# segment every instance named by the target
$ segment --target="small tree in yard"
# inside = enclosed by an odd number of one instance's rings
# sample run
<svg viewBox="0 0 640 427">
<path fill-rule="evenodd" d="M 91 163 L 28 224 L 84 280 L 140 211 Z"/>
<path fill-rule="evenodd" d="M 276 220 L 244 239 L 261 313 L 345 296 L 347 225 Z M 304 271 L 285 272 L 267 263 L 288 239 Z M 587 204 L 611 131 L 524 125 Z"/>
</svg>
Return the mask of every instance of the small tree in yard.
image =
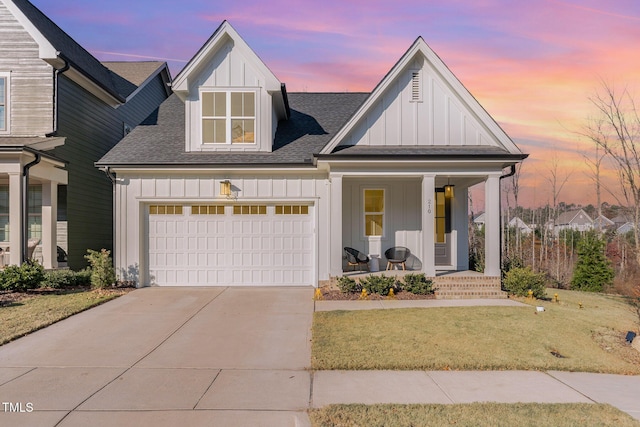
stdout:
<svg viewBox="0 0 640 427">
<path fill-rule="evenodd" d="M 578 258 L 571 284 L 571 289 L 594 292 L 599 292 L 613 283 L 614 275 L 613 269 L 609 261 L 604 254 L 605 241 L 594 233 L 588 233 L 578 244 L 577 250 Z"/>
<path fill-rule="evenodd" d="M 99 252 L 94 250 L 88 249 L 88 254 L 84 256 L 89 262 L 91 269 L 91 284 L 93 288 L 102 288 L 114 285 L 116 280 L 115 273 L 110 255 L 110 251 L 103 249 Z"/>
</svg>

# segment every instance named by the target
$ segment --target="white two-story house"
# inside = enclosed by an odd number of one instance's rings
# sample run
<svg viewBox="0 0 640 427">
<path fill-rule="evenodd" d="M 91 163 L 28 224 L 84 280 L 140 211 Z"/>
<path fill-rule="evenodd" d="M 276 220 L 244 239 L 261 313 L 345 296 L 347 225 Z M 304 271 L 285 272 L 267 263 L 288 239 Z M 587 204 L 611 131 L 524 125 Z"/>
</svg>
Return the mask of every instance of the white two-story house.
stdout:
<svg viewBox="0 0 640 427">
<path fill-rule="evenodd" d="M 384 267 L 384 252 L 395 245 L 409 248 L 413 256 L 407 266 L 433 277 L 440 270 L 468 270 L 468 187 L 479 183 L 485 186 L 486 266 L 484 274 L 500 282 L 500 180 L 525 156 L 422 39 L 418 37 L 371 93 L 290 93 L 227 21 L 222 24 L 173 81 L 173 95 L 96 164 L 116 177 L 116 267 L 121 278 L 139 280 L 141 285 L 316 285 L 343 274 L 345 266 L 343 247 L 353 247 L 366 254 L 379 256 Z"/>
</svg>

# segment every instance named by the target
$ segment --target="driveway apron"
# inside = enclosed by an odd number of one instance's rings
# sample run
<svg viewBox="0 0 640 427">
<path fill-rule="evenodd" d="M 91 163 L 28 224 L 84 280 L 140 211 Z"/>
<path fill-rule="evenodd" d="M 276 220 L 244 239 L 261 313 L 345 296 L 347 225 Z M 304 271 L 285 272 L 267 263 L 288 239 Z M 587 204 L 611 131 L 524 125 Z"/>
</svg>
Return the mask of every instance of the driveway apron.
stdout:
<svg viewBox="0 0 640 427">
<path fill-rule="evenodd" d="M 70 318 L 0 348 L 0 402 L 10 403 L 0 408 L 0 425 L 23 426 L 68 426 L 215 425 L 297 426 L 310 424 L 305 412 L 310 400 L 310 339 L 313 308 L 313 288 L 187 288 L 147 288 L 136 290 L 116 300 Z"/>
</svg>

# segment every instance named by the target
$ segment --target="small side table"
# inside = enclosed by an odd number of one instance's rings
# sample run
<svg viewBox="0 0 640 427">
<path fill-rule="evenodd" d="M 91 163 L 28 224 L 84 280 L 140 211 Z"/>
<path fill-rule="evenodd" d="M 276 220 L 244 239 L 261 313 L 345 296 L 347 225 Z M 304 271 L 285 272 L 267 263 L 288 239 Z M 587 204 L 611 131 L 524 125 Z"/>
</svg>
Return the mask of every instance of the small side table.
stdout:
<svg viewBox="0 0 640 427">
<path fill-rule="evenodd" d="M 370 261 L 369 262 L 369 268 L 370 272 L 376 272 L 380 270 L 379 264 L 380 256 L 379 254 L 369 254 Z"/>
</svg>

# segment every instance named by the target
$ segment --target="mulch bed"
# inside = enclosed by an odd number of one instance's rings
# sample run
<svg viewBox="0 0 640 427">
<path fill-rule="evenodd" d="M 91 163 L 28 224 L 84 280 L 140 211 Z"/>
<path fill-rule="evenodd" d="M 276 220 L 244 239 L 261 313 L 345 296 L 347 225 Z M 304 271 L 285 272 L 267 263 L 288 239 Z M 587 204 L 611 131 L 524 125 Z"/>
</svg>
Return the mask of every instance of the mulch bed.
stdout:
<svg viewBox="0 0 640 427">
<path fill-rule="evenodd" d="M 361 295 L 360 293 L 344 293 L 337 289 L 327 288 L 320 288 L 324 300 L 359 300 Z M 401 300 L 422 300 L 435 299 L 435 295 L 432 294 L 428 295 L 418 295 L 403 291 L 401 291 L 396 294 L 394 299 Z M 389 299 L 389 297 L 376 294 L 369 294 L 367 298 L 369 300 L 382 300 Z"/>
</svg>

